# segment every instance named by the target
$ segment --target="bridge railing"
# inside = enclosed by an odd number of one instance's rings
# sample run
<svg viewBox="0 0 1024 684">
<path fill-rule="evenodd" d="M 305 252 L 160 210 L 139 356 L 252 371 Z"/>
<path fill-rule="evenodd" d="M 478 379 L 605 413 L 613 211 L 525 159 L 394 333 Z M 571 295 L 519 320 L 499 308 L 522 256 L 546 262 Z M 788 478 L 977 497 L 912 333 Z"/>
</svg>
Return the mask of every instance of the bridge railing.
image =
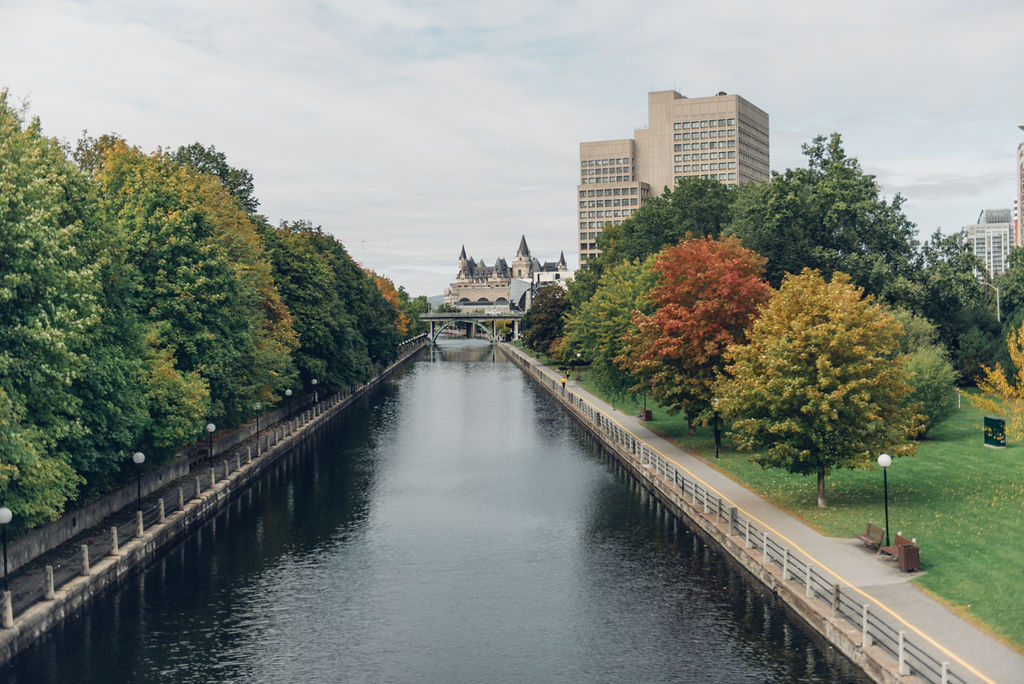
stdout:
<svg viewBox="0 0 1024 684">
<path fill-rule="evenodd" d="M 821 599 L 829 604 L 835 617 L 840 617 L 861 632 L 863 647 L 878 646 L 896 660 L 899 673 L 904 676 L 914 674 L 928 682 L 962 684 L 968 682 L 955 671 L 950 661 L 941 660 L 925 647 L 926 638 L 863 594 L 854 587 L 806 556 L 785 539 L 767 528 L 694 475 L 660 453 L 620 424 L 612 417 L 561 383 L 561 379 L 519 349 L 505 345 L 505 351 L 517 357 L 524 368 L 583 420 L 619 448 L 618 452 L 638 470 L 665 485 L 680 503 L 687 503 L 733 537 L 741 537 L 745 548 L 761 558 L 762 565 L 779 568 L 784 582 L 802 583 L 807 600 Z"/>
</svg>

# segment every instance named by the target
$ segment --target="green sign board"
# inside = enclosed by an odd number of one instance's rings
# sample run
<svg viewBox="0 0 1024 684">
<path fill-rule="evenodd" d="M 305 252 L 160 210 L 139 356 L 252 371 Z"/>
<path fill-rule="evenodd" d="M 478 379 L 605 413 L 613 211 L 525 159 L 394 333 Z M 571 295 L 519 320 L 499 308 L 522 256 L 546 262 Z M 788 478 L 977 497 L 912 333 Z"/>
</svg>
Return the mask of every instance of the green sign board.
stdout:
<svg viewBox="0 0 1024 684">
<path fill-rule="evenodd" d="M 984 445 L 987 446 L 1001 448 L 1006 446 L 1005 433 L 1005 419 L 987 416 L 984 419 Z"/>
</svg>

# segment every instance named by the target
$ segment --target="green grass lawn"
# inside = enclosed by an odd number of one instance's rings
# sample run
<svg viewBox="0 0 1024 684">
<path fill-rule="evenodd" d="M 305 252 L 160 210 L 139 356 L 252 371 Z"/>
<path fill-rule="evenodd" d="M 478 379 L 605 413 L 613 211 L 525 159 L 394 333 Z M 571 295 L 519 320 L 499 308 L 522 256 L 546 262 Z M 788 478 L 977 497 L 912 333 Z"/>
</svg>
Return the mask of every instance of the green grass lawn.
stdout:
<svg viewBox="0 0 1024 684">
<path fill-rule="evenodd" d="M 923 573 L 914 579 L 925 590 L 1019 649 L 1024 650 L 1024 497 L 1024 445 L 1013 443 L 1003 450 L 984 447 L 982 437 L 982 413 L 964 401 L 961 409 L 919 444 L 916 455 L 896 459 L 888 471 L 890 535 L 898 531 L 918 541 Z M 753 461 L 753 454 L 735 452 L 725 437 L 720 460 L 715 460 L 712 428 L 699 427 L 696 435 L 689 435 L 685 419 L 680 415 L 673 416 L 649 402 L 652 413 L 651 429 L 701 457 L 741 483 L 830 536 L 849 537 L 863 531 L 867 520 L 883 527 L 882 470 L 838 470 L 829 474 L 826 481 L 827 508 L 817 508 L 816 477 L 792 475 L 777 469 L 764 470 Z M 636 413 L 643 404 L 639 397 L 613 400 L 603 397 L 624 413 Z M 582 383 L 593 393 L 602 396 L 589 381 L 585 368 Z"/>
<path fill-rule="evenodd" d="M 960 613 L 975 620 L 1020 649 L 1024 649 L 1024 584 L 1019 577 L 1024 568 L 1024 446 L 1012 443 L 1004 450 L 982 446 L 982 413 L 965 402 L 962 408 L 919 444 L 916 455 L 896 459 L 888 470 L 890 535 L 898 531 L 918 541 L 923 573 L 914 581 Z M 712 428 L 699 427 L 697 435 L 688 435 L 685 419 L 656 410 L 650 427 L 672 441 L 700 455 L 739 482 L 827 534 L 846 538 L 863 531 L 867 520 L 884 526 L 882 470 L 838 470 L 829 474 L 826 481 L 827 509 L 817 507 L 816 477 L 793 475 L 777 469 L 764 470 L 753 461 L 753 454 L 735 452 L 725 438 L 721 458 L 715 462 Z"/>
</svg>

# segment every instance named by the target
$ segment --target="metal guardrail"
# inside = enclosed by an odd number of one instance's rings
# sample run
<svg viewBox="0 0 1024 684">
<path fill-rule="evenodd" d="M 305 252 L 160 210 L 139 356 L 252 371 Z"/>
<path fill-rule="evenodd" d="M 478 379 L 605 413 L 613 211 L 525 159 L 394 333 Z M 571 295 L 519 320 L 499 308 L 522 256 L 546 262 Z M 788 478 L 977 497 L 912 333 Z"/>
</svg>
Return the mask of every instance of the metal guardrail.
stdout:
<svg viewBox="0 0 1024 684">
<path fill-rule="evenodd" d="M 966 680 L 956 673 L 949 661 L 939 661 L 924 648 L 915 633 L 910 633 L 875 603 L 864 599 L 863 595 L 846 582 L 837 582 L 833 575 L 782 540 L 704 483 L 646 444 L 608 415 L 588 402 L 533 363 L 532 359 L 518 349 L 505 348 L 518 356 L 531 374 L 569 405 L 578 416 L 627 453 L 634 467 L 662 479 L 665 484 L 678 490 L 677 495 L 695 508 L 700 508 L 730 535 L 742 537 L 746 548 L 756 555 L 760 552 L 763 566 L 775 566 L 780 569 L 783 581 L 803 584 L 806 597 L 811 600 L 820 599 L 831 605 L 834 614 L 862 632 L 862 647 L 877 646 L 895 658 L 900 676 L 917 675 L 926 681 L 944 684 L 966 684 Z"/>
<path fill-rule="evenodd" d="M 160 523 L 173 514 L 182 510 L 193 500 L 250 463 L 333 407 L 366 386 L 362 385 L 355 388 L 346 388 L 298 411 L 290 419 L 268 425 L 260 431 L 257 441 L 254 435 L 248 441 L 234 445 L 225 453 L 216 452 L 206 467 L 193 470 L 179 480 L 142 500 L 142 533 Z M 60 552 L 51 552 L 37 562 L 31 562 L 10 577 L 11 593 L 11 619 L 16 618 L 37 603 L 52 599 L 51 591 L 57 591 L 75 579 L 89 573 L 87 568 L 118 552 L 120 548 L 140 536 L 138 513 L 134 505 L 110 518 L 106 527 L 97 526 Z M 421 334 L 400 343 L 395 364 L 401 363 L 429 337 Z"/>
</svg>

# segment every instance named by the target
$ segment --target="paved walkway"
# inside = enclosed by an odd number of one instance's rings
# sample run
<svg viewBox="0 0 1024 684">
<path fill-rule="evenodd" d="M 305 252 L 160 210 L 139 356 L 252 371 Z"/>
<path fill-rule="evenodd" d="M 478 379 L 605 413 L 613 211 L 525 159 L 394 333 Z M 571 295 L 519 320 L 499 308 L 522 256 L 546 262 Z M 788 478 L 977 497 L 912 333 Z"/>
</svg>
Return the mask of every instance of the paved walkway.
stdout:
<svg viewBox="0 0 1024 684">
<path fill-rule="evenodd" d="M 763 499 L 712 467 L 704 460 L 673 444 L 649 430 L 639 417 L 623 413 L 585 390 L 579 382 L 570 379 L 565 390 L 575 393 L 616 420 L 621 426 L 678 465 L 685 468 L 745 512 L 788 539 L 792 544 L 839 578 L 862 592 L 906 623 L 908 632 L 915 632 L 931 642 L 933 652 L 942 653 L 940 660 L 949 660 L 957 675 L 967 681 L 1007 684 L 1024 683 L 1024 655 L 963 619 L 925 593 L 912 582 L 913 574 L 900 572 L 895 561 L 881 558 L 856 539 L 828 537 Z M 544 367 L 553 379 L 559 377 L 557 371 Z"/>
</svg>

